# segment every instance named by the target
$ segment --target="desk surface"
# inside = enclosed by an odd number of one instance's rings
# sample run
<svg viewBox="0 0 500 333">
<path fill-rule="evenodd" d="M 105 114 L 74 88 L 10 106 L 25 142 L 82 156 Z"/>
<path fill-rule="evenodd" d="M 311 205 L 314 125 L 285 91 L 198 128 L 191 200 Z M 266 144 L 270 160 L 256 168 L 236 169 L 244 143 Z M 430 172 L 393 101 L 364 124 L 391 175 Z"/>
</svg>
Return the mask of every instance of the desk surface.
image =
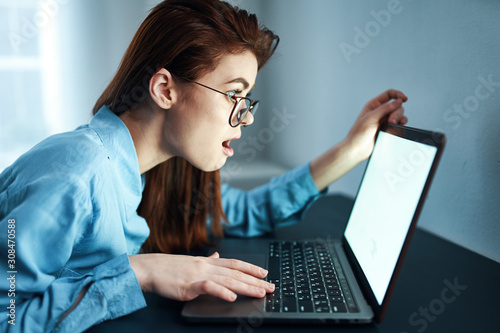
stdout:
<svg viewBox="0 0 500 333">
<path fill-rule="evenodd" d="M 111 321 L 105 322 L 92 328 L 88 332 L 231 332 L 288 332 L 319 331 L 330 332 L 334 329 L 338 332 L 389 332 L 393 333 L 430 332 L 499 332 L 500 304 L 500 264 L 455 245 L 421 230 L 417 230 L 414 235 L 398 278 L 384 321 L 380 324 L 371 324 L 358 327 L 348 326 L 300 326 L 245 324 L 223 325 L 194 325 L 183 322 L 180 315 L 184 303 L 165 299 L 153 294 L 145 294 L 148 307 L 127 316 Z M 296 225 L 279 229 L 270 238 L 285 239 L 297 239 L 323 237 L 340 238 L 352 206 L 352 200 L 341 196 L 326 196 L 317 201 L 310 209 L 302 222 Z M 217 246 L 220 252 L 229 247 L 243 248 L 252 246 L 253 239 L 225 238 Z"/>
</svg>

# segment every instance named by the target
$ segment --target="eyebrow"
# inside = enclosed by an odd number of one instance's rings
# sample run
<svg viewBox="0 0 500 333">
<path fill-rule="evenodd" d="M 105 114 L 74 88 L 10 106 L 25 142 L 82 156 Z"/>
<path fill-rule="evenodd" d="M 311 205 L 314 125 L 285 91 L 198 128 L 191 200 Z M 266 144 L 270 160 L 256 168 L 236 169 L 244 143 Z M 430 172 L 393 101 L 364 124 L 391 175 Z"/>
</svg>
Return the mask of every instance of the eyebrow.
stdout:
<svg viewBox="0 0 500 333">
<path fill-rule="evenodd" d="M 226 84 L 235 83 L 239 83 L 243 84 L 245 90 L 248 89 L 249 85 L 248 81 L 245 79 L 241 77 L 237 78 L 236 78 L 225 83 Z"/>
</svg>

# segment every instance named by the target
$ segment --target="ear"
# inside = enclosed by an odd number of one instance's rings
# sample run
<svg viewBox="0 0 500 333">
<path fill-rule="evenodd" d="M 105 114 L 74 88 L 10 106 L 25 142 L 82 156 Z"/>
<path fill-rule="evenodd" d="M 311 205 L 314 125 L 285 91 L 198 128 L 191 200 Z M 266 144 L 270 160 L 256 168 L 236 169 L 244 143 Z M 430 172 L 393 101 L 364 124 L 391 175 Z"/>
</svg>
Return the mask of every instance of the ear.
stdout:
<svg viewBox="0 0 500 333">
<path fill-rule="evenodd" d="M 160 108 L 165 109 L 170 109 L 176 101 L 177 95 L 176 87 L 172 78 L 172 74 L 165 68 L 161 68 L 152 76 L 149 82 L 149 92 L 152 99 Z"/>
</svg>

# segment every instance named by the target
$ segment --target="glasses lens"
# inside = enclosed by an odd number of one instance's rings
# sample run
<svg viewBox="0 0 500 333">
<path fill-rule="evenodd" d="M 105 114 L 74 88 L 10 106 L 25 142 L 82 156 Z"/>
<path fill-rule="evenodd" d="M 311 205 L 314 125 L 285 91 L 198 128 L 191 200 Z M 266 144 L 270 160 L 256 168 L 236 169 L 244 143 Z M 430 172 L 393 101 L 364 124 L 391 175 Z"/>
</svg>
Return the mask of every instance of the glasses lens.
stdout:
<svg viewBox="0 0 500 333">
<path fill-rule="evenodd" d="M 248 112 L 250 111 L 254 114 L 255 107 L 251 105 L 251 100 L 241 98 L 237 103 L 232 114 L 231 123 L 231 125 L 235 127 L 236 126 L 240 124 L 245 118 Z"/>
</svg>

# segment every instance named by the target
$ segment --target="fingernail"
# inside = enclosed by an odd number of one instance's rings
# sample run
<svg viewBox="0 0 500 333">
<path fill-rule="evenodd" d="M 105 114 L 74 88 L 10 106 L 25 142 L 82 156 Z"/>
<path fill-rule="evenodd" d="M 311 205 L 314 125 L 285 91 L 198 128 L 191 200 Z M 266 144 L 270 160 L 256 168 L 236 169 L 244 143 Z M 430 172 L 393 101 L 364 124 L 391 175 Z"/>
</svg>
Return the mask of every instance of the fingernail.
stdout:
<svg viewBox="0 0 500 333">
<path fill-rule="evenodd" d="M 259 270 L 261 270 L 261 274 L 263 275 L 267 275 L 268 273 L 268 271 L 262 268 Z"/>
</svg>

